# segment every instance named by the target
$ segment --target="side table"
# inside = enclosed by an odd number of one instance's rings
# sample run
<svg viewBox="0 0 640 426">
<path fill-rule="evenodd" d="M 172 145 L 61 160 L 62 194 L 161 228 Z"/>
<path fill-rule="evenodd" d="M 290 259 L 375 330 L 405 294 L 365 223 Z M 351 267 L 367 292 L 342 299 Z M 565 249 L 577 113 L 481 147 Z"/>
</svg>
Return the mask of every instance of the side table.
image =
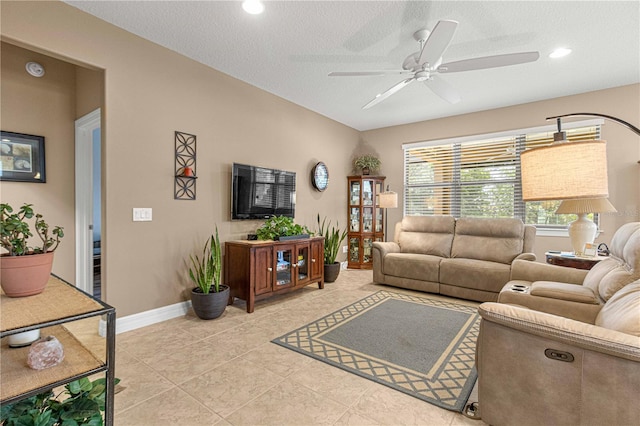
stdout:
<svg viewBox="0 0 640 426">
<path fill-rule="evenodd" d="M 589 270 L 596 264 L 602 260 L 608 258 L 605 256 L 596 256 L 590 257 L 582 256 L 578 256 L 557 251 L 549 251 L 545 253 L 546 261 L 549 264 L 566 267 L 570 267 L 578 269 Z"/>
</svg>

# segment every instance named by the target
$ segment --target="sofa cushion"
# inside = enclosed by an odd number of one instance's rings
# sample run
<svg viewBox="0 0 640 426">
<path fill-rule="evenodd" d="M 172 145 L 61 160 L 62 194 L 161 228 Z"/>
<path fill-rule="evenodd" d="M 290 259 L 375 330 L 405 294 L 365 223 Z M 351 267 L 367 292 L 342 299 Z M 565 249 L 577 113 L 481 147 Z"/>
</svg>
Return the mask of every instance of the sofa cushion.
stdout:
<svg viewBox="0 0 640 426">
<path fill-rule="evenodd" d="M 460 258 L 484 260 L 506 264 L 510 264 L 516 256 L 522 253 L 524 241 L 524 223 L 519 219 L 500 218 L 494 219 L 464 218 L 459 218 L 456 223 L 455 230 L 455 237 L 452 244 L 451 257 Z M 496 287 L 498 292 L 504 283 Z"/>
<path fill-rule="evenodd" d="M 433 282 L 438 282 L 439 278 L 439 265 L 442 258 L 437 256 L 411 253 L 390 253 L 385 256 L 383 269 L 385 275 L 400 277 Z"/>
<path fill-rule="evenodd" d="M 403 218 L 401 225 L 401 231 L 398 237 L 398 243 L 402 253 L 410 253 L 423 254 L 444 257 L 450 257 L 455 225 L 455 219 L 451 216 L 407 216 Z"/>
<path fill-rule="evenodd" d="M 451 259 L 442 259 L 440 266 L 440 283 L 452 285 L 467 288 L 493 292 L 497 294 L 510 279 L 510 266 L 501 263 L 472 259 L 467 259 L 453 258 Z"/>
<path fill-rule="evenodd" d="M 629 284 L 612 296 L 599 313 L 596 319 L 595 324 L 602 327 L 618 331 L 640 337 L 640 279 L 631 284 Z"/>
</svg>

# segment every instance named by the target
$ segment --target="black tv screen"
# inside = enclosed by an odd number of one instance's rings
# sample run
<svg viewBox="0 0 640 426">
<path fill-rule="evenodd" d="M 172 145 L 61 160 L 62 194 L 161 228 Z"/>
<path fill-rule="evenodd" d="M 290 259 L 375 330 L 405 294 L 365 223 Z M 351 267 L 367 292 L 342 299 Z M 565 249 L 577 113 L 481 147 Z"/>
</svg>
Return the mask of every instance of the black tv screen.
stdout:
<svg viewBox="0 0 640 426">
<path fill-rule="evenodd" d="M 248 165 L 233 163 L 232 173 L 231 216 L 232 220 L 263 219 L 273 216 L 285 216 L 293 218 L 295 213 L 295 203 L 296 173 L 292 172 Z"/>
</svg>

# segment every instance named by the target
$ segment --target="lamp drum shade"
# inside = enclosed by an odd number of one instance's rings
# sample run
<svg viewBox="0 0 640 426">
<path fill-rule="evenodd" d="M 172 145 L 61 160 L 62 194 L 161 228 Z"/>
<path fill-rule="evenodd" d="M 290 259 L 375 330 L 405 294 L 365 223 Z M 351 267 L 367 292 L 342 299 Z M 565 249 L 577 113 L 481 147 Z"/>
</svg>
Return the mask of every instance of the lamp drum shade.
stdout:
<svg viewBox="0 0 640 426">
<path fill-rule="evenodd" d="M 379 194 L 379 208 L 398 208 L 398 197 L 396 192 L 383 192 Z"/>
<path fill-rule="evenodd" d="M 606 155 L 606 142 L 601 139 L 581 142 L 565 142 L 555 143 L 549 146 L 526 150 L 521 155 L 522 194 L 524 201 L 563 200 L 582 198 L 608 198 L 607 160 Z"/>
</svg>

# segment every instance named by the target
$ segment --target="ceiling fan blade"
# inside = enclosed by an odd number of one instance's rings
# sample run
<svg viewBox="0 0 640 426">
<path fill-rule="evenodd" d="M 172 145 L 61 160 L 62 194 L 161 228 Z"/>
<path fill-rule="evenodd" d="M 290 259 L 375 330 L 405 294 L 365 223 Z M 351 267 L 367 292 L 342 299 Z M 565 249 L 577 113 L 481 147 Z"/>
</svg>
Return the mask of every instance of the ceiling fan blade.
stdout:
<svg viewBox="0 0 640 426">
<path fill-rule="evenodd" d="M 381 102 L 387 98 L 400 90 L 416 79 L 413 77 L 404 80 L 398 83 L 386 91 L 377 95 L 374 99 L 362 107 L 362 109 L 367 109 Z"/>
<path fill-rule="evenodd" d="M 434 93 L 450 103 L 453 104 L 460 102 L 461 97 L 458 91 L 452 86 L 447 82 L 443 80 L 437 76 L 432 76 L 430 80 L 425 81 L 425 83 Z"/>
<path fill-rule="evenodd" d="M 437 70 L 438 72 L 443 73 L 461 72 L 465 71 L 485 69 L 499 67 L 514 65 L 536 61 L 539 57 L 539 52 L 525 52 L 490 56 L 475 58 L 447 63 L 441 65 Z"/>
<path fill-rule="evenodd" d="M 437 62 L 442 58 L 443 54 L 451 42 L 457 27 L 458 22 L 450 20 L 441 20 L 436 25 L 424 44 L 422 51 L 419 58 L 418 63 L 421 67 L 424 63 L 428 63 L 432 66 L 437 66 Z"/>
<path fill-rule="evenodd" d="M 366 71 L 344 72 L 330 72 L 327 76 L 376 76 L 393 75 L 410 74 L 414 73 L 412 71 L 404 70 L 381 70 L 379 71 Z"/>
</svg>

